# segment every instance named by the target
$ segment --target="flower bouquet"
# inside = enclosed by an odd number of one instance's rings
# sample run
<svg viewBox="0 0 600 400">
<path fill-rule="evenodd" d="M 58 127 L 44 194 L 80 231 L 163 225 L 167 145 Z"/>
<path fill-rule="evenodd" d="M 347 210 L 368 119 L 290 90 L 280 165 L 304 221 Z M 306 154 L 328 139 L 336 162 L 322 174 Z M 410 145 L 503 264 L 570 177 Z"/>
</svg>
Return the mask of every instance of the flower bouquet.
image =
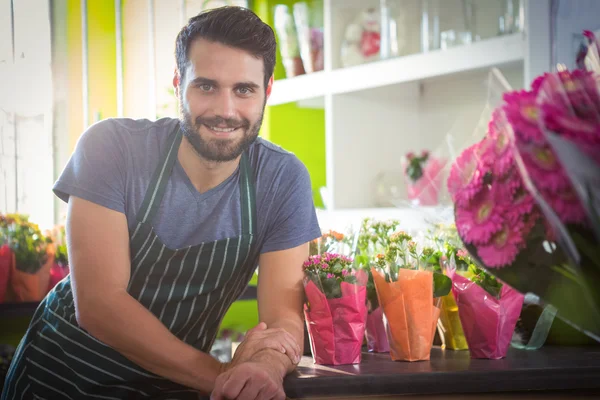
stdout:
<svg viewBox="0 0 600 400">
<path fill-rule="evenodd" d="M 405 174 L 408 180 L 407 189 L 409 199 L 413 201 L 418 201 L 419 205 L 438 205 L 439 191 L 442 185 L 441 174 L 445 163 L 438 159 L 430 155 L 429 151 L 425 150 L 418 156 L 411 152 L 406 155 L 406 159 Z"/>
<path fill-rule="evenodd" d="M 596 290 L 600 282 L 600 257 L 596 250 L 600 244 L 594 233 L 597 220 L 597 181 L 595 193 L 592 183 L 599 170 L 597 157 L 600 152 L 600 106 L 597 75 L 587 71 L 576 70 L 546 74 L 536 79 L 528 91 L 510 91 L 504 94 L 502 104 L 495 108 L 485 138 L 464 151 L 453 164 L 448 181 L 448 188 L 453 200 L 457 230 L 465 246 L 478 265 L 508 285 L 523 293 L 531 292 L 558 309 L 558 316 L 594 339 L 600 341 L 600 291 Z M 576 151 L 577 157 L 560 157 L 569 151 Z"/>
<path fill-rule="evenodd" d="M 8 286 L 7 300 L 19 302 L 39 301 L 47 294 L 49 279 L 49 272 L 54 261 L 54 250 L 51 240 L 43 235 L 36 224 L 30 222 L 27 216 L 14 214 L 8 214 L 0 218 L 0 234 L 13 255 L 13 260 L 10 264 L 10 282 Z"/>
<path fill-rule="evenodd" d="M 506 356 L 523 304 L 524 296 L 507 285 L 503 284 L 474 264 L 465 250 L 459 250 L 457 259 L 468 264 L 468 273 L 458 273 L 453 265 L 448 272 L 453 281 L 452 290 L 458 306 L 458 312 L 468 345 L 471 358 L 500 359 Z M 452 256 L 451 265 L 455 262 L 454 256 Z"/>
<path fill-rule="evenodd" d="M 451 283 L 449 278 L 441 273 L 433 271 L 429 266 L 429 260 L 434 254 L 434 250 L 430 248 L 419 249 L 416 243 L 412 241 L 412 237 L 404 232 L 399 232 L 392 235 L 390 245 L 385 253 L 378 255 L 376 264 L 372 268 L 372 273 L 375 284 L 380 305 L 385 316 L 391 358 L 395 361 L 410 361 L 429 360 L 435 332 L 440 312 L 440 297 L 449 294 Z"/>
<path fill-rule="evenodd" d="M 356 250 L 354 258 L 356 268 L 365 270 L 368 275 L 367 288 L 367 304 L 368 310 L 366 331 L 367 347 L 369 352 L 373 352 L 382 353 L 389 352 L 389 345 L 385 328 L 383 311 L 379 305 L 376 288 L 371 270 L 371 267 L 375 261 L 377 254 L 383 253 L 390 245 L 390 238 L 400 223 L 397 220 L 379 221 L 369 218 L 365 218 L 362 222 L 357 239 Z"/>
<path fill-rule="evenodd" d="M 347 257 L 332 253 L 324 253 L 320 255 L 312 255 L 303 265 L 305 274 L 304 283 L 307 302 L 304 308 L 313 359 L 316 364 L 331 365 L 354 364 L 361 363 L 361 350 L 364 339 L 366 317 L 367 313 L 366 300 L 366 288 L 367 276 L 364 271 L 352 269 L 353 260 Z"/>
</svg>

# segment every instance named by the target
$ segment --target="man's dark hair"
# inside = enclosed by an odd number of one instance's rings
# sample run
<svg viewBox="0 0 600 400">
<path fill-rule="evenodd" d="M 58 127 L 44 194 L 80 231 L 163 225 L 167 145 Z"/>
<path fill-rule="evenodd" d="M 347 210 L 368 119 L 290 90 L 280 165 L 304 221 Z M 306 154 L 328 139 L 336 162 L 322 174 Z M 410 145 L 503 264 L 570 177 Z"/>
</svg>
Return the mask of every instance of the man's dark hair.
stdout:
<svg viewBox="0 0 600 400">
<path fill-rule="evenodd" d="M 186 66 L 189 61 L 189 49 L 193 41 L 200 38 L 244 50 L 258 58 L 262 58 L 264 63 L 264 83 L 266 88 L 269 80 L 273 73 L 276 59 L 276 40 L 272 28 L 261 20 L 256 14 L 247 8 L 231 6 L 227 6 L 201 12 L 196 16 L 192 17 L 179 33 L 176 40 L 176 49 L 175 53 L 178 71 L 183 81 Z"/>
</svg>

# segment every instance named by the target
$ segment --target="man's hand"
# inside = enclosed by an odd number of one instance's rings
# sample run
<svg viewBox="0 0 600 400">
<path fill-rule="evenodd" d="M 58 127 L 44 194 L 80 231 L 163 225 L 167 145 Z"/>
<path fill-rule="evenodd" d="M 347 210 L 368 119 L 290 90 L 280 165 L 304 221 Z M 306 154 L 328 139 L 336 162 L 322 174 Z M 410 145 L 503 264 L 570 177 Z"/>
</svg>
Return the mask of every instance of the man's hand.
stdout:
<svg viewBox="0 0 600 400">
<path fill-rule="evenodd" d="M 274 350 L 288 356 L 293 365 L 299 363 L 301 356 L 301 349 L 292 335 L 282 328 L 268 329 L 265 323 L 261 322 L 254 328 L 249 330 L 243 342 L 239 345 L 229 367 L 233 367 L 242 363 L 249 361 L 259 352 L 266 349 Z"/>
<path fill-rule="evenodd" d="M 272 366 L 261 362 L 250 361 L 235 366 L 218 376 L 215 382 L 215 387 L 211 396 L 211 400 L 285 400 L 286 397 L 283 388 L 283 379 L 280 372 Z"/>
</svg>

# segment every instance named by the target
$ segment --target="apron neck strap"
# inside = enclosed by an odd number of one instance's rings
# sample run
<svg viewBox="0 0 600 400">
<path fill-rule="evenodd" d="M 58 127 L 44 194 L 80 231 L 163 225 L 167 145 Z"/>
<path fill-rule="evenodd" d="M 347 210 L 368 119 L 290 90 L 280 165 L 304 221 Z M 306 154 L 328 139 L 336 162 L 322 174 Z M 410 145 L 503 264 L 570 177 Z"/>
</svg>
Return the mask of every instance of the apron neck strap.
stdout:
<svg viewBox="0 0 600 400">
<path fill-rule="evenodd" d="M 137 215 L 138 221 L 144 223 L 153 219 L 159 208 L 161 203 L 165 188 L 178 155 L 179 146 L 181 142 L 183 134 L 178 125 L 176 129 L 171 134 L 167 142 L 166 151 L 163 155 L 154 173 L 147 190 L 141 207 Z"/>
<path fill-rule="evenodd" d="M 248 160 L 248 156 L 247 151 L 242 154 L 240 162 L 240 199 L 241 211 L 242 233 L 243 235 L 254 234 L 256 226 L 256 214 L 255 191 L 253 171 Z"/>
</svg>

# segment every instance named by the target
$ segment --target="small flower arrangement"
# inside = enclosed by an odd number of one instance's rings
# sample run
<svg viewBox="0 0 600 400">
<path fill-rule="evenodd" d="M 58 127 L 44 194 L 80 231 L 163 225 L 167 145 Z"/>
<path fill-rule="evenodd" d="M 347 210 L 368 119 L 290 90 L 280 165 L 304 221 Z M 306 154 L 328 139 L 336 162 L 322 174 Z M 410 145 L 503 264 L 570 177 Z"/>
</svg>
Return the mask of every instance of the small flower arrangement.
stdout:
<svg viewBox="0 0 600 400">
<path fill-rule="evenodd" d="M 303 265 L 305 276 L 304 283 L 306 302 L 304 309 L 314 362 L 318 364 L 331 365 L 353 364 L 360 363 L 362 343 L 364 339 L 367 314 L 366 297 L 366 283 L 367 277 L 365 272 L 353 268 L 353 259 L 336 253 L 324 253 L 311 256 Z"/>
<path fill-rule="evenodd" d="M 7 244 L 16 256 L 16 268 L 24 273 L 34 274 L 41 268 L 48 258 L 48 246 L 53 241 L 48 237 L 43 235 L 38 225 L 30 221 L 28 215 L 14 214 L 9 214 L 5 215 L 0 215 L 0 242 Z"/>
<path fill-rule="evenodd" d="M 333 253 L 322 253 L 324 254 L 310 256 L 308 260 L 303 263 L 304 272 L 307 277 L 321 288 L 327 299 L 342 298 L 341 284 L 343 282 L 351 284 L 357 283 L 357 279 L 353 271 L 353 259 L 345 256 Z"/>
<path fill-rule="evenodd" d="M 415 155 L 413 152 L 409 152 L 406 157 L 408 164 L 406 167 L 405 172 L 406 174 L 413 183 L 417 181 L 423 177 L 424 173 L 425 166 L 429 159 L 430 154 L 428 150 L 423 150 L 419 156 Z"/>
<path fill-rule="evenodd" d="M 414 242 L 412 236 L 402 230 L 393 234 L 390 238 L 390 244 L 384 254 L 378 254 L 376 257 L 375 267 L 384 273 L 386 283 L 398 281 L 399 275 L 401 269 L 414 270 L 421 270 L 433 272 L 432 289 L 433 297 L 440 297 L 446 295 L 450 292 L 451 280 L 442 273 L 440 263 L 442 253 L 430 247 L 419 248 L 418 244 Z"/>
<path fill-rule="evenodd" d="M 391 242 L 391 237 L 401 223 L 397 220 L 377 220 L 370 218 L 365 218 L 362 222 L 357 242 L 357 249 L 355 257 L 355 266 L 366 271 L 368 275 L 367 290 L 367 296 L 370 312 L 378 308 L 379 305 L 376 290 L 371 272 L 371 266 L 375 263 L 377 255 L 385 251 L 389 246 Z"/>
<path fill-rule="evenodd" d="M 386 328 L 392 361 L 409 361 L 429 360 L 434 335 L 440 314 L 440 297 L 448 294 L 451 288 L 451 279 L 440 272 L 439 261 L 441 254 L 429 247 L 421 248 L 407 232 L 399 231 L 390 236 L 390 244 L 384 253 L 378 255 L 372 269 L 372 273 L 379 301 L 387 322 Z M 405 321 L 412 321 L 408 326 Z"/>
<path fill-rule="evenodd" d="M 10 263 L 4 263 L 10 267 L 9 280 L 6 292 L 6 298 L 10 301 L 22 302 L 39 301 L 47 294 L 51 268 L 54 262 L 54 247 L 50 238 L 42 233 L 37 225 L 30 221 L 27 215 L 15 214 L 0 215 L 0 240 L 9 250 Z M 5 281 L 4 276 L 0 281 Z"/>
</svg>

